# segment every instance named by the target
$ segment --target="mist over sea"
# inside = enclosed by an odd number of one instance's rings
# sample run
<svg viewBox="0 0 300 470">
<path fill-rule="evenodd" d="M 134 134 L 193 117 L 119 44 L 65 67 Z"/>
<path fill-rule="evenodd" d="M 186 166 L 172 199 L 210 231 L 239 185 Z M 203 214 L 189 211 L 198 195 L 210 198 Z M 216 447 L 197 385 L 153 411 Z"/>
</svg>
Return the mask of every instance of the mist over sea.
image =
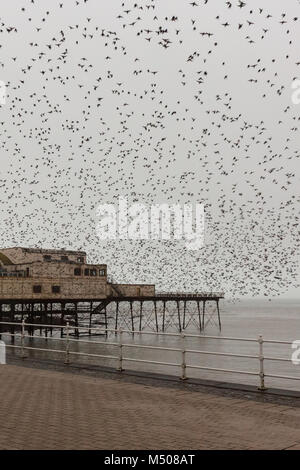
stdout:
<svg viewBox="0 0 300 470">
<path fill-rule="evenodd" d="M 242 299 L 235 302 L 224 300 L 221 305 L 222 327 L 222 334 L 232 336 L 256 336 L 261 334 L 267 339 L 272 339 L 291 340 L 300 339 L 300 299 L 285 299 L 281 298 L 269 300 L 253 298 L 254 299 Z"/>
</svg>

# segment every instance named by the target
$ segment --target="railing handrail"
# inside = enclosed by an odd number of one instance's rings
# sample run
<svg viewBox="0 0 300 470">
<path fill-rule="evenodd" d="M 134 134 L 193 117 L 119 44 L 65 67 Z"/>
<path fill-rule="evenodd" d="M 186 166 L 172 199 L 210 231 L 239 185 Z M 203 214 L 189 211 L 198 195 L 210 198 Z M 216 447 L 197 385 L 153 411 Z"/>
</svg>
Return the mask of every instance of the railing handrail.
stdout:
<svg viewBox="0 0 300 470">
<path fill-rule="evenodd" d="M 193 292 L 177 292 L 171 291 L 169 292 L 156 292 L 155 295 L 157 297 L 168 297 L 166 296 L 173 297 L 224 297 L 225 293 L 220 291 L 213 291 Z"/>
</svg>

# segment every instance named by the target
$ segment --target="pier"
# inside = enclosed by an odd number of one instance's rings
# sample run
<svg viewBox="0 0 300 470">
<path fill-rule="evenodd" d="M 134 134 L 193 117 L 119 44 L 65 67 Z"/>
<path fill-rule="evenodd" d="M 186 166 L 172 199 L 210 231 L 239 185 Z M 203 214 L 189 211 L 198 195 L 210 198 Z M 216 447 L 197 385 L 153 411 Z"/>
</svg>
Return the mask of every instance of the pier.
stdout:
<svg viewBox="0 0 300 470">
<path fill-rule="evenodd" d="M 57 325 L 64 326 L 68 322 L 73 328 L 72 334 L 76 337 L 83 334 L 93 335 L 93 325 L 102 326 L 103 330 L 125 326 L 133 331 L 141 331 L 148 327 L 157 332 L 164 332 L 170 327 L 180 332 L 185 330 L 192 317 L 193 327 L 200 331 L 204 331 L 208 314 L 207 305 L 215 305 L 216 326 L 221 331 L 220 300 L 224 298 L 224 292 L 201 291 L 197 292 L 157 292 L 154 284 L 137 283 L 133 284 L 118 283 L 108 273 L 106 264 L 88 263 L 85 251 L 14 247 L 0 249 L 0 322 L 11 322 L 10 332 L 13 333 L 15 329 L 14 323 L 26 322 L 28 333 L 33 336 L 37 327 L 31 325 L 40 324 L 40 335 L 53 335 L 53 329 L 46 326 Z M 78 331 L 80 326 L 86 326 L 86 332 Z M 61 337 L 65 334 L 64 328 L 60 328 Z M 4 325 L 0 326 L 0 337 L 3 331 Z"/>
<path fill-rule="evenodd" d="M 125 317 L 132 331 L 142 331 L 145 326 L 145 307 L 147 307 L 147 318 L 151 317 L 151 325 L 156 332 L 165 332 L 170 322 L 167 306 L 171 306 L 172 312 L 172 319 L 171 326 L 177 331 L 182 332 L 187 327 L 187 305 L 192 308 L 196 326 L 199 331 L 204 331 L 206 318 L 206 307 L 208 303 L 214 303 L 216 310 L 216 324 L 221 331 L 220 300 L 224 298 L 224 294 L 219 292 L 184 293 L 176 292 L 163 292 L 148 296 L 137 296 L 123 295 L 116 284 L 111 286 L 115 294 L 103 299 L 55 299 L 26 300 L 20 299 L 0 299 L 0 321 L 4 322 L 19 323 L 24 320 L 28 324 L 27 329 L 28 333 L 33 336 L 37 327 L 31 327 L 30 324 L 40 324 L 39 333 L 46 336 L 54 334 L 51 325 L 57 325 L 65 326 L 67 322 L 74 327 L 73 335 L 79 337 L 81 333 L 78 327 L 84 325 L 88 326 L 85 334 L 93 335 L 93 325 L 102 326 L 104 331 L 108 328 L 118 329 Z M 11 324 L 9 333 L 14 333 L 15 327 Z M 0 337 L 4 327 L 0 324 Z M 62 337 L 65 329 L 60 328 Z"/>
</svg>

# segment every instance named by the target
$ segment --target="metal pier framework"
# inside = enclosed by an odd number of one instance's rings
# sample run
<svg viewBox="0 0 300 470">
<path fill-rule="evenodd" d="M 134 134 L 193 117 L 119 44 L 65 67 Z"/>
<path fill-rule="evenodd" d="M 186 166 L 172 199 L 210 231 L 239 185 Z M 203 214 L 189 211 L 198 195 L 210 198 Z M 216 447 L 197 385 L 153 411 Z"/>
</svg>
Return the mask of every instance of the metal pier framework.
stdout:
<svg viewBox="0 0 300 470">
<path fill-rule="evenodd" d="M 70 299 L 8 300 L 0 299 L 0 321 L 10 322 L 10 333 L 14 333 L 18 328 L 13 324 L 25 320 L 27 333 L 33 337 L 37 328 L 30 325 L 40 323 L 39 334 L 47 336 L 53 334 L 53 328 L 47 328 L 47 325 L 58 325 L 63 326 L 69 323 L 70 327 L 75 327 L 72 334 L 76 337 L 84 335 L 95 335 L 93 327 L 103 327 L 103 334 L 107 334 L 105 329 L 110 328 L 118 329 L 125 326 L 133 331 L 141 331 L 147 327 L 157 332 L 164 331 L 170 327 L 176 331 L 181 332 L 186 329 L 192 317 L 194 327 L 203 332 L 208 320 L 213 318 L 217 328 L 221 331 L 220 301 L 225 295 L 221 292 L 183 293 L 171 292 L 157 293 L 153 296 L 134 297 L 122 296 L 117 286 L 111 284 L 115 295 L 102 299 L 95 298 L 90 300 Z M 216 307 L 213 313 L 207 311 L 207 304 L 212 304 Z M 0 340 L 4 329 L 4 325 L 0 325 Z M 64 336 L 64 328 L 60 328 L 61 336 Z"/>
</svg>

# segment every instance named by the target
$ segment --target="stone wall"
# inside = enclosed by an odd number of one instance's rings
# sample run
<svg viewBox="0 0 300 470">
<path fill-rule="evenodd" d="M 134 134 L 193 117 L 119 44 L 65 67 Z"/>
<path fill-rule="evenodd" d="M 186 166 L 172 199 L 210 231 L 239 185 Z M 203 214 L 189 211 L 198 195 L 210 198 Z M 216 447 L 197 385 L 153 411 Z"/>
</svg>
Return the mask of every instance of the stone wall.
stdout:
<svg viewBox="0 0 300 470">
<path fill-rule="evenodd" d="M 52 300 L 56 299 L 60 300 L 67 299 L 82 300 L 87 299 L 101 299 L 111 295 L 118 296 L 115 292 L 112 293 L 110 285 L 106 283 L 106 279 L 101 277 L 77 278 L 52 277 L 36 278 L 5 278 L 0 278 L 0 300 L 14 299 L 31 300 L 47 299 Z M 117 285 L 124 296 L 135 297 L 155 296 L 155 285 Z M 61 290 L 55 294 L 52 290 L 52 286 L 59 286 Z M 41 293 L 34 292 L 34 286 L 41 286 Z"/>
<path fill-rule="evenodd" d="M 0 278 L 0 300 L 15 299 L 30 300 L 49 299 L 49 300 L 56 299 L 82 299 L 80 300 L 96 298 L 100 299 L 106 297 L 106 283 L 105 279 L 97 278 L 93 279 L 89 278 L 84 279 L 68 278 L 45 278 L 41 279 L 27 278 Z M 60 292 L 56 293 L 52 293 L 52 286 L 60 286 Z M 34 286 L 41 286 L 41 293 L 33 293 Z"/>
</svg>

